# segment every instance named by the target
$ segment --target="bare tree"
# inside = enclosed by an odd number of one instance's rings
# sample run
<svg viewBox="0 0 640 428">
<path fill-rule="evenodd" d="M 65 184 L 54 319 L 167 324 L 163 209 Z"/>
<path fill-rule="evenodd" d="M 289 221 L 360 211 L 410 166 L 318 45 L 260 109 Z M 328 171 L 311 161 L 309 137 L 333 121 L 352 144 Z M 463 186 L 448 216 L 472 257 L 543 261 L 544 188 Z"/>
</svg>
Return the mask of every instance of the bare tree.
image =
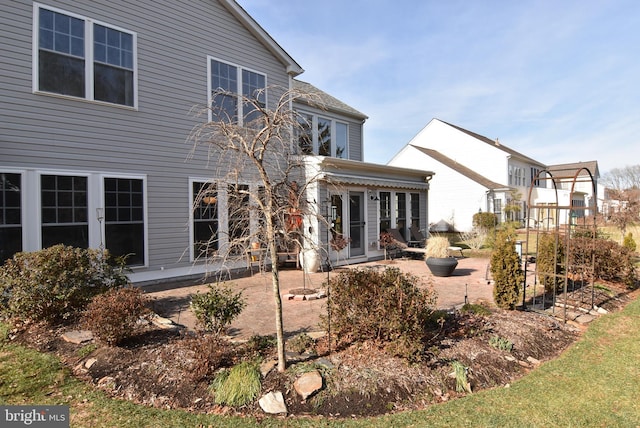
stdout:
<svg viewBox="0 0 640 428">
<path fill-rule="evenodd" d="M 616 202 L 615 206 L 609 211 L 607 218 L 617 227 L 621 230 L 623 240 L 628 226 L 637 222 L 640 218 L 640 165 L 622 167 L 613 169 L 604 175 L 601 182 L 605 185 L 608 199 Z"/>
<path fill-rule="evenodd" d="M 265 90 L 256 91 L 251 97 L 244 96 L 239 99 L 244 113 L 241 118 L 235 117 L 237 104 L 229 104 L 229 100 L 238 100 L 237 94 L 219 90 L 212 94 L 213 103 L 208 107 L 213 119 L 195 128 L 190 137 L 193 142 L 192 156 L 205 148 L 211 166 L 215 171 L 214 178 L 199 189 L 194 205 L 195 214 L 208 202 L 213 202 L 228 226 L 224 232 L 212 221 L 210 236 L 201 245 L 201 257 L 216 258 L 221 267 L 252 254 L 254 245 L 265 250 L 264 264 L 270 263 L 273 296 L 274 300 L 279 371 L 285 371 L 284 334 L 278 260 L 279 248 L 298 249 L 308 245 L 302 225 L 306 218 L 317 215 L 314 204 L 307 203 L 305 196 L 308 188 L 316 182 L 317 175 L 310 172 L 304 152 L 307 143 L 304 125 L 292 109 L 294 99 L 304 98 L 308 104 L 314 95 L 293 90 L 270 87 L 269 93 L 282 93 L 272 109 L 266 107 Z"/>
</svg>

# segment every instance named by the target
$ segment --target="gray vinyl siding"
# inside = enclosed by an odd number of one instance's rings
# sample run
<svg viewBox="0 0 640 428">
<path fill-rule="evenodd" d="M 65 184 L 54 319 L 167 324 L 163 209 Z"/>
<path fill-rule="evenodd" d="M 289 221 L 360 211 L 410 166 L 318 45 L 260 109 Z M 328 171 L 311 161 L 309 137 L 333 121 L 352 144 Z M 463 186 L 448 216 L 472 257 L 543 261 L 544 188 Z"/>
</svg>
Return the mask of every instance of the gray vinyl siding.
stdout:
<svg viewBox="0 0 640 428">
<path fill-rule="evenodd" d="M 363 132 L 362 121 L 354 121 L 352 120 L 347 123 L 349 123 L 348 144 L 349 144 L 348 151 L 349 159 L 359 161 L 363 161 L 363 143 L 362 138 Z"/>
<path fill-rule="evenodd" d="M 367 224 L 366 224 L 368 240 L 368 250 L 377 250 L 378 246 L 379 236 L 379 223 L 378 218 L 379 210 L 379 206 L 377 201 L 372 201 L 369 196 L 367 191 L 365 194 L 365 198 L 367 205 Z"/>
<path fill-rule="evenodd" d="M 2 38 L 0 70 L 0 98 L 2 102 L 0 145 L 0 166 L 27 169 L 48 169 L 115 174 L 146 174 L 148 206 L 148 251 L 150 268 L 188 266 L 189 177 L 214 177 L 215 162 L 207 168 L 205 150 L 199 149 L 191 160 L 187 159 L 193 144 L 188 140 L 189 132 L 204 118 L 196 118 L 191 112 L 194 106 L 204 106 L 207 101 L 207 55 L 267 75 L 267 85 L 288 86 L 288 77 L 282 64 L 216 0 L 183 2 L 142 0 L 135 2 L 81 0 L 45 0 L 40 3 L 137 33 L 138 110 L 74 99 L 32 93 L 32 27 L 33 5 L 32 1 L 18 0 L 1 5 L 0 32 Z M 273 105 L 278 94 L 269 93 L 268 104 Z"/>
</svg>

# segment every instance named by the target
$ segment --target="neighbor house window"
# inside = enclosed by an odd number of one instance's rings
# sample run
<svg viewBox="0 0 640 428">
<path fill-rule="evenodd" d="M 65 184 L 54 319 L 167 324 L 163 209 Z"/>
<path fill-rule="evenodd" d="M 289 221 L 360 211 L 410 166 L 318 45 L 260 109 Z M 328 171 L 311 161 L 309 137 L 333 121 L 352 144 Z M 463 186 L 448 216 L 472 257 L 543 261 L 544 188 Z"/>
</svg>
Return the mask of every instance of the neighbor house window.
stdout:
<svg viewBox="0 0 640 428">
<path fill-rule="evenodd" d="M 127 256 L 126 261 L 127 265 L 143 265 L 145 261 L 144 205 L 143 179 L 117 178 L 104 178 L 105 217 L 105 246 L 114 257 Z"/>
<path fill-rule="evenodd" d="M 231 123 L 248 124 L 259 117 L 257 111 L 258 107 L 262 108 L 266 106 L 266 76 L 237 66 L 209 58 L 209 83 L 211 102 L 211 111 L 210 121 L 222 121 Z M 243 102 L 243 100 L 253 100 L 253 102 Z"/>
<path fill-rule="evenodd" d="M 6 260 L 10 258 L 16 253 L 22 251 L 22 206 L 21 202 L 22 184 L 22 178 L 20 174 L 14 173 L 0 173 L 0 266 Z"/>
<path fill-rule="evenodd" d="M 217 251 L 219 246 L 218 219 L 218 194 L 215 184 L 202 182 L 194 182 L 192 186 L 193 210 L 193 223 L 192 227 L 193 231 L 194 258 L 206 257 L 212 255 Z"/>
<path fill-rule="evenodd" d="M 87 176 L 41 175 L 41 208 L 42 230 L 42 247 L 46 248 L 56 244 L 63 244 L 75 247 L 88 248 L 88 219 L 87 196 Z"/>
<path fill-rule="evenodd" d="M 37 77 L 34 81 L 35 90 L 127 106 L 135 107 L 136 75 L 135 62 L 136 34 L 122 29 L 59 10 L 46 8 L 36 4 L 36 25 L 38 37 L 34 39 L 38 65 L 33 69 Z"/>
</svg>

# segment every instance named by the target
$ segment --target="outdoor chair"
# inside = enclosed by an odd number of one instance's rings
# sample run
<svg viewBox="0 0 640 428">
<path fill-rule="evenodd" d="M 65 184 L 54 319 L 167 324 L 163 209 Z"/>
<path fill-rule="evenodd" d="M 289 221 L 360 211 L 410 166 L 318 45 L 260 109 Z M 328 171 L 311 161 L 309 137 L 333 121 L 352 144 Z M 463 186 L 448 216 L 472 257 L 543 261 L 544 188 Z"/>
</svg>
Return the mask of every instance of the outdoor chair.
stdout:
<svg viewBox="0 0 640 428">
<path fill-rule="evenodd" d="M 425 237 L 417 226 L 413 225 L 410 228 L 411 240 L 407 243 L 411 247 L 425 247 L 426 239 Z"/>
</svg>

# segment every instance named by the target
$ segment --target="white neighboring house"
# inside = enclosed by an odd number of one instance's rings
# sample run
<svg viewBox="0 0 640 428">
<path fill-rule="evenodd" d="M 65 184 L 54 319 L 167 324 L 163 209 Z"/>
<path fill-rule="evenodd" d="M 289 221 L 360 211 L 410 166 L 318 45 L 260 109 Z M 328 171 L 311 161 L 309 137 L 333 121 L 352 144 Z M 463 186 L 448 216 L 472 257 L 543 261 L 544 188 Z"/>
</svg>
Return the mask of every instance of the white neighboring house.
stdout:
<svg viewBox="0 0 640 428">
<path fill-rule="evenodd" d="M 433 171 L 435 174 L 430 184 L 428 217 L 432 228 L 440 230 L 448 228 L 459 231 L 466 231 L 472 228 L 473 214 L 480 212 L 494 212 L 500 222 L 510 220 L 524 221 L 527 217 L 535 219 L 534 224 L 543 221 L 547 224 L 566 223 L 567 219 L 556 219 L 554 215 L 546 212 L 529 212 L 527 202 L 530 184 L 534 181 L 530 205 L 568 206 L 571 187 L 564 178 L 558 187 L 557 197 L 552 181 L 548 179 L 534 180 L 541 171 L 549 171 L 553 177 L 572 175 L 584 166 L 589 168 L 596 181 L 598 176 L 597 162 L 566 164 L 554 167 L 535 160 L 491 139 L 443 121 L 434 118 L 404 147 L 389 161 L 388 165 Z M 594 192 L 590 189 L 591 184 L 580 183 L 574 190 L 574 199 L 579 198 L 587 205 L 595 203 Z M 508 215 L 505 211 L 505 206 L 517 206 L 521 209 Z M 548 177 L 544 173 L 539 177 Z"/>
</svg>

